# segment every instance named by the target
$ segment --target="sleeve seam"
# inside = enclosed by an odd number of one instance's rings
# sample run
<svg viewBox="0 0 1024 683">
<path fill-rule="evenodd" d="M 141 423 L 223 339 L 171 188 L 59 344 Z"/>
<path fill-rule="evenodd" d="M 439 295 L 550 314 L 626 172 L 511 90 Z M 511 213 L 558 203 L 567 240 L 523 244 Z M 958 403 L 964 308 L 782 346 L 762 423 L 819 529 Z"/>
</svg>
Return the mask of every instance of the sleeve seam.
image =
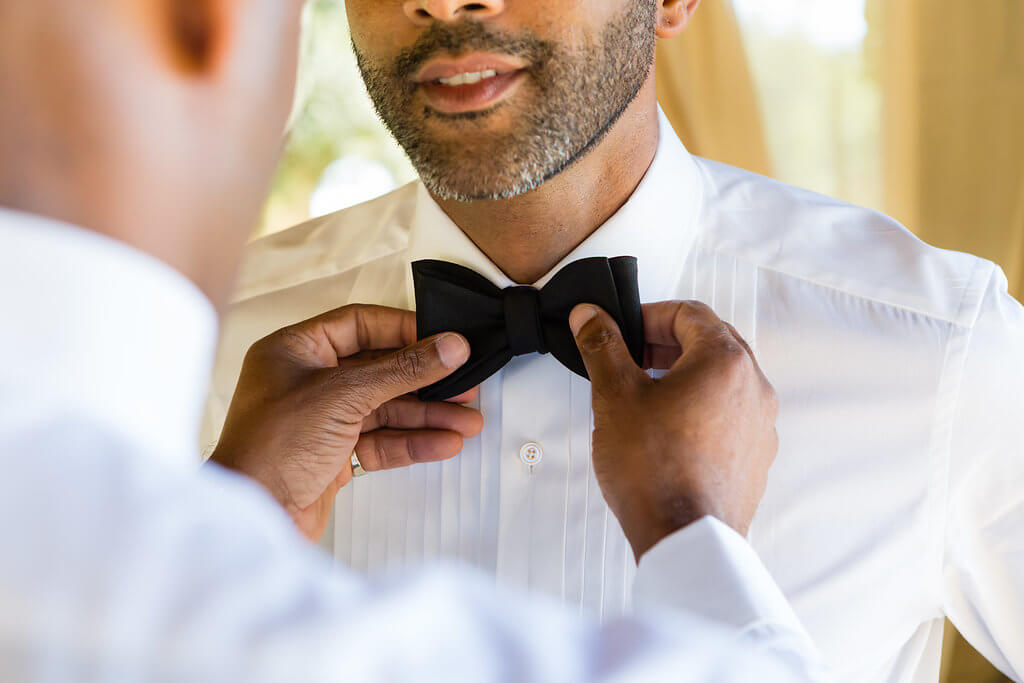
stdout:
<svg viewBox="0 0 1024 683">
<path fill-rule="evenodd" d="M 942 611 L 945 606 L 943 579 L 947 553 L 947 538 L 950 500 L 949 495 L 953 437 L 955 419 L 962 397 L 961 392 L 965 367 L 973 339 L 973 335 L 986 294 L 990 290 L 995 268 L 994 264 L 979 260 L 972 271 L 961 298 L 958 310 L 963 315 L 965 307 L 972 306 L 974 310 L 970 314 L 970 327 L 956 328 L 947 344 L 946 355 L 943 362 L 933 428 L 932 449 L 939 460 L 933 480 L 935 487 L 935 504 L 937 508 L 935 538 L 937 557 L 936 589 Z M 978 266 L 986 264 L 983 278 L 979 276 Z M 984 286 L 976 289 L 973 283 L 984 282 Z M 969 296 L 976 291 L 981 291 L 976 297 Z"/>
</svg>

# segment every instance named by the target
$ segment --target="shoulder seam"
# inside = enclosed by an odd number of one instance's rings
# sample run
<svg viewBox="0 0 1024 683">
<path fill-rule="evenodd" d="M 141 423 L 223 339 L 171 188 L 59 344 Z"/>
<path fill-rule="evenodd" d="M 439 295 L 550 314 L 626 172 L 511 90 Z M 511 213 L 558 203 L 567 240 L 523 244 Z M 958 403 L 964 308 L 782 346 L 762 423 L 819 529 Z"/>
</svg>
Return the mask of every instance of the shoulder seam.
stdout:
<svg viewBox="0 0 1024 683">
<path fill-rule="evenodd" d="M 779 268 L 760 263 L 727 249 L 716 249 L 721 252 L 761 270 L 772 272 L 865 301 L 871 301 L 892 308 L 914 313 L 934 320 L 938 320 L 960 328 L 971 328 L 975 324 L 983 297 L 977 297 L 970 324 L 965 324 L 934 313 L 930 313 L 910 306 L 847 290 L 832 284 L 821 282 L 803 275 L 799 275 Z M 967 298 L 970 287 L 964 288 L 957 308 L 959 314 L 967 303 Z M 979 265 L 987 263 L 978 258 L 971 272 L 967 282 L 973 283 L 975 279 L 975 273 Z M 988 263 L 990 272 L 993 264 Z"/>
</svg>

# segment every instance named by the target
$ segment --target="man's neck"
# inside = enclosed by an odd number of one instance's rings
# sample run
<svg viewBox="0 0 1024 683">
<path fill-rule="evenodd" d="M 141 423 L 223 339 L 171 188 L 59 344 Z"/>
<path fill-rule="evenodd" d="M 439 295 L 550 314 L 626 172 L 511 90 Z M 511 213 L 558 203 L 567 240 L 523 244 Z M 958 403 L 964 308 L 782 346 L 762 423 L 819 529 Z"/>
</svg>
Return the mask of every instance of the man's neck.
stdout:
<svg viewBox="0 0 1024 683">
<path fill-rule="evenodd" d="M 566 170 L 537 189 L 512 199 L 465 202 L 437 200 L 443 210 L 483 252 L 514 282 L 524 284 L 536 282 L 621 208 L 633 193 L 654 159 L 659 135 L 656 95 L 653 76 L 617 122 L 597 146 Z"/>
</svg>

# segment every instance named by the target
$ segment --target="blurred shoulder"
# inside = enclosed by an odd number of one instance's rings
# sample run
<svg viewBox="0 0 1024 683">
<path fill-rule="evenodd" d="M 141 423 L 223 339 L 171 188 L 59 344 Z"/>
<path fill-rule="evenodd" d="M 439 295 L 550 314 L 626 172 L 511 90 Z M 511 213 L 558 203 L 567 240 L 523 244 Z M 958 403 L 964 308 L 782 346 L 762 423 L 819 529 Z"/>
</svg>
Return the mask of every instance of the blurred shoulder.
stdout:
<svg viewBox="0 0 1024 683">
<path fill-rule="evenodd" d="M 239 302 L 317 279 L 342 273 L 405 248 L 417 201 L 419 181 L 415 181 L 383 196 L 340 211 L 310 220 L 290 228 L 253 241 L 246 249 L 243 265 L 234 301 Z"/>
<path fill-rule="evenodd" d="M 970 254 L 936 248 L 919 239 L 895 220 L 878 211 L 864 208 L 710 160 L 696 159 L 705 185 L 704 245 L 714 250 L 727 253 L 785 277 L 795 278 L 862 298 L 966 327 L 973 325 L 996 265 Z"/>
</svg>

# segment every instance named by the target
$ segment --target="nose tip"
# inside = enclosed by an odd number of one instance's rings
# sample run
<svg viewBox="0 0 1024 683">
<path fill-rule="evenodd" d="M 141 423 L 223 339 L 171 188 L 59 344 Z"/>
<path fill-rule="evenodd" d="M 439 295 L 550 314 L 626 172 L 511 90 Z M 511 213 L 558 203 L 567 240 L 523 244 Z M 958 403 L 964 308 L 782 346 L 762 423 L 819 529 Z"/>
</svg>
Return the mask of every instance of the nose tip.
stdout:
<svg viewBox="0 0 1024 683">
<path fill-rule="evenodd" d="M 405 14 L 415 23 L 419 25 L 427 25 L 435 21 L 450 22 L 466 18 L 472 18 L 482 20 L 501 14 L 504 10 L 504 0 L 408 0 L 404 5 Z"/>
</svg>

